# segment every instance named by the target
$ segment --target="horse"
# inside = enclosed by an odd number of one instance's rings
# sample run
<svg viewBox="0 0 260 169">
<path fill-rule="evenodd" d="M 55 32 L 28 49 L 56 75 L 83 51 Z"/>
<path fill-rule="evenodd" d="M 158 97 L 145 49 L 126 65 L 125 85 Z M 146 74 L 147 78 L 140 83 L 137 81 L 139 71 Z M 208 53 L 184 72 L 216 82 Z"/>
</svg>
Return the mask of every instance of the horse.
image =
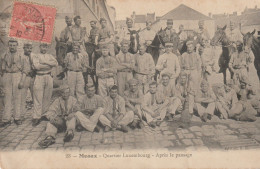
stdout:
<svg viewBox="0 0 260 169">
<path fill-rule="evenodd" d="M 68 44 L 68 39 L 59 39 L 56 37 L 55 36 L 56 45 L 55 50 L 56 48 L 56 53 L 57 61 L 60 66 L 63 66 L 64 64 L 64 59 L 67 53 L 72 52 L 72 45 L 70 44 Z"/>
<path fill-rule="evenodd" d="M 222 28 L 218 27 L 210 43 L 211 43 L 212 46 L 216 46 L 215 45 L 220 43 L 222 46 L 222 53 L 219 59 L 219 64 L 220 68 L 219 73 L 223 73 L 224 83 L 225 85 L 227 80 L 226 77 L 226 70 L 229 69 L 229 63 L 231 56 L 232 53 L 236 50 L 234 46 L 233 46 L 231 42 L 227 37 L 225 30 L 227 26 L 226 25 Z M 230 70 L 231 75 L 231 79 L 233 79 L 233 74 Z"/>
<path fill-rule="evenodd" d="M 257 71 L 258 78 L 260 79 L 260 42 L 256 37 L 255 39 L 254 35 L 256 31 L 255 29 L 254 31 L 250 33 L 251 32 L 249 32 L 245 34 L 241 33 L 243 34 L 243 40 L 244 46 L 246 46 L 252 49 L 253 54 L 254 52 L 255 59 L 254 64 Z"/>
<path fill-rule="evenodd" d="M 138 50 L 139 42 L 139 35 L 140 29 L 136 31 L 137 30 L 132 30 L 128 29 L 128 30 L 130 33 L 130 45 L 129 52 L 133 54 L 136 54 Z"/>
</svg>

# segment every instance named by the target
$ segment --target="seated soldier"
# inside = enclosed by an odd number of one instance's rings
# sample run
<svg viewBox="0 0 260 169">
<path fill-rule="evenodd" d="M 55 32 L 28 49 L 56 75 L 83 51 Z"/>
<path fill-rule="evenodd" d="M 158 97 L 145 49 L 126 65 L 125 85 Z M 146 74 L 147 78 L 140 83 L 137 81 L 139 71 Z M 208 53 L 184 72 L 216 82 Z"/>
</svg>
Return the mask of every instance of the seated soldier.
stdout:
<svg viewBox="0 0 260 169">
<path fill-rule="evenodd" d="M 176 87 L 176 94 L 179 99 L 180 99 L 181 103 L 178 107 L 177 110 L 178 113 L 182 113 L 184 110 L 188 110 L 189 114 L 191 115 L 193 114 L 194 100 L 195 91 L 194 91 L 192 83 L 189 78 L 187 73 L 183 72 L 181 72 L 178 78 L 178 79 L 175 89 Z"/>
<path fill-rule="evenodd" d="M 164 94 L 165 97 L 169 98 L 169 106 L 167 110 L 167 114 L 166 117 L 168 120 L 172 120 L 172 116 L 176 114 L 175 113 L 177 109 L 181 104 L 181 101 L 179 97 L 178 98 L 176 94 L 175 83 L 175 79 L 174 81 L 170 81 L 171 74 L 167 72 L 166 72 L 161 75 L 162 79 L 162 81 L 158 86 L 158 91 Z"/>
<path fill-rule="evenodd" d="M 149 84 L 149 92 L 147 92 L 144 96 L 144 100 L 142 104 L 142 107 L 144 118 L 151 127 L 154 128 L 157 126 L 160 126 L 161 123 L 164 119 L 166 114 L 169 103 L 169 99 L 166 98 L 163 93 L 157 90 L 157 83 L 154 81 Z"/>
<path fill-rule="evenodd" d="M 197 110 L 198 114 L 200 117 L 202 121 L 206 122 L 211 119 L 214 114 L 215 108 L 215 103 L 216 97 L 214 93 L 209 87 L 209 85 L 207 81 L 205 80 L 203 80 L 200 85 L 201 89 L 199 90 L 195 96 L 195 107 Z"/>
<path fill-rule="evenodd" d="M 248 80 L 247 77 L 243 76 L 242 76 L 240 80 L 240 87 L 241 88 L 237 89 L 237 95 L 239 100 L 234 109 L 230 112 L 229 117 L 240 121 L 247 121 L 251 122 L 256 120 L 257 111 L 252 107 L 254 107 L 259 105 L 259 101 L 257 101 L 251 98 L 255 95 L 255 94 L 248 84 Z"/>
<path fill-rule="evenodd" d="M 128 132 L 127 125 L 133 122 L 134 116 L 134 115 L 133 111 L 130 111 L 126 112 L 125 105 L 125 100 L 119 95 L 118 94 L 118 87 L 115 85 L 111 87 L 111 88 L 109 91 L 109 96 L 105 97 L 105 103 L 104 101 L 105 106 L 104 107 L 104 111 L 103 115 L 101 115 L 99 119 L 101 123 L 105 126 L 105 132 L 109 131 L 112 129 L 118 129 L 124 132 Z"/>
<path fill-rule="evenodd" d="M 62 96 L 57 98 L 51 105 L 45 116 L 49 121 L 47 124 L 46 129 L 46 133 L 47 137 L 43 140 L 39 142 L 39 146 L 43 148 L 46 148 L 51 145 L 55 143 L 55 137 L 58 132 L 62 132 L 66 130 L 66 134 L 64 138 L 64 142 L 68 142 L 72 140 L 74 136 L 74 132 L 76 123 L 76 119 L 74 115 L 76 108 L 77 102 L 76 98 L 70 96 L 70 90 L 68 85 L 64 85 L 61 87 L 62 95 Z"/>
<path fill-rule="evenodd" d="M 79 101 L 79 109 L 75 114 L 76 120 L 77 118 L 77 123 L 79 123 L 76 128 L 79 131 L 83 130 L 82 127 L 87 130 L 91 132 L 95 131 L 98 132 L 100 131 L 100 127 L 98 126 L 97 125 L 100 115 L 103 114 L 104 109 L 102 108 L 104 107 L 103 98 L 100 96 L 95 94 L 95 86 L 92 84 L 87 84 L 86 87 L 86 95 L 80 100 Z"/>
<path fill-rule="evenodd" d="M 228 119 L 229 117 L 230 112 L 232 112 L 235 108 L 238 101 L 236 91 L 232 88 L 233 82 L 232 80 L 228 80 L 226 85 L 220 84 L 217 86 L 216 97 L 216 109 L 220 115 L 220 118 L 223 119 Z"/>
<path fill-rule="evenodd" d="M 126 110 L 129 111 L 133 111 L 134 113 L 135 114 L 133 123 L 131 125 L 132 128 L 137 128 L 135 127 L 141 128 L 143 127 L 142 114 L 141 108 L 141 104 L 143 99 L 143 94 L 141 90 L 139 90 L 138 85 L 138 80 L 133 78 L 128 81 L 129 87 L 129 89 L 124 92 L 124 97 L 126 104 Z"/>
</svg>

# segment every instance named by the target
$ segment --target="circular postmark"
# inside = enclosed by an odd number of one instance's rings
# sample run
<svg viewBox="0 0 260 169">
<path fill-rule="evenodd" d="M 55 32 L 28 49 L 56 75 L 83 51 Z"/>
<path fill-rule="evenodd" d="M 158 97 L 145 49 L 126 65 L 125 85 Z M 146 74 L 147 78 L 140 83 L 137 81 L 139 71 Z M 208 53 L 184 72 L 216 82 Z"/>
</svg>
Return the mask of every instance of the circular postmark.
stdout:
<svg viewBox="0 0 260 169">
<path fill-rule="evenodd" d="M 10 28 L 10 35 L 19 38 L 31 39 L 32 40 L 40 41 L 43 39 L 45 32 L 45 25 L 44 18 L 41 14 L 41 13 L 37 8 L 30 4 L 20 3 L 14 5 L 12 20 Z"/>
</svg>

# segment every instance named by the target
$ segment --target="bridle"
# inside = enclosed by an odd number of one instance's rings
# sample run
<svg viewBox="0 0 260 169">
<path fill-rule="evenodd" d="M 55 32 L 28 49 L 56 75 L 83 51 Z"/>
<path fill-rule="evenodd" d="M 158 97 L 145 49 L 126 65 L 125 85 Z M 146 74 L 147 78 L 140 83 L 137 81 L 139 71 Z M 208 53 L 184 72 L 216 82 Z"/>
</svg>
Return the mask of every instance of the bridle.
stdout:
<svg viewBox="0 0 260 169">
<path fill-rule="evenodd" d="M 225 35 L 224 31 L 222 34 L 221 32 L 221 35 L 217 42 L 215 43 L 218 44 L 219 42 L 223 42 L 224 38 L 224 33 Z M 222 47 L 227 47 L 231 46 L 231 43 L 229 41 L 228 44 L 226 46 L 222 45 Z"/>
</svg>

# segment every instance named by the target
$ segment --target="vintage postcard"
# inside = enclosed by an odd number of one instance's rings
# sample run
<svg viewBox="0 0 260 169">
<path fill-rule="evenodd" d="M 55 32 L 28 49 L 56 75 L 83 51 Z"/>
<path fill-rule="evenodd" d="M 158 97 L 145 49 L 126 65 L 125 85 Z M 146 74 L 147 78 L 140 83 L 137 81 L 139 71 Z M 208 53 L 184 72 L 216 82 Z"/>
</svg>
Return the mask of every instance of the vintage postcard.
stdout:
<svg viewBox="0 0 260 169">
<path fill-rule="evenodd" d="M 260 33 L 260 0 L 84 0 L 0 0 L 0 169 L 44 168 L 80 168 L 85 169 L 92 168 L 260 168 L 260 163 Z"/>
</svg>

